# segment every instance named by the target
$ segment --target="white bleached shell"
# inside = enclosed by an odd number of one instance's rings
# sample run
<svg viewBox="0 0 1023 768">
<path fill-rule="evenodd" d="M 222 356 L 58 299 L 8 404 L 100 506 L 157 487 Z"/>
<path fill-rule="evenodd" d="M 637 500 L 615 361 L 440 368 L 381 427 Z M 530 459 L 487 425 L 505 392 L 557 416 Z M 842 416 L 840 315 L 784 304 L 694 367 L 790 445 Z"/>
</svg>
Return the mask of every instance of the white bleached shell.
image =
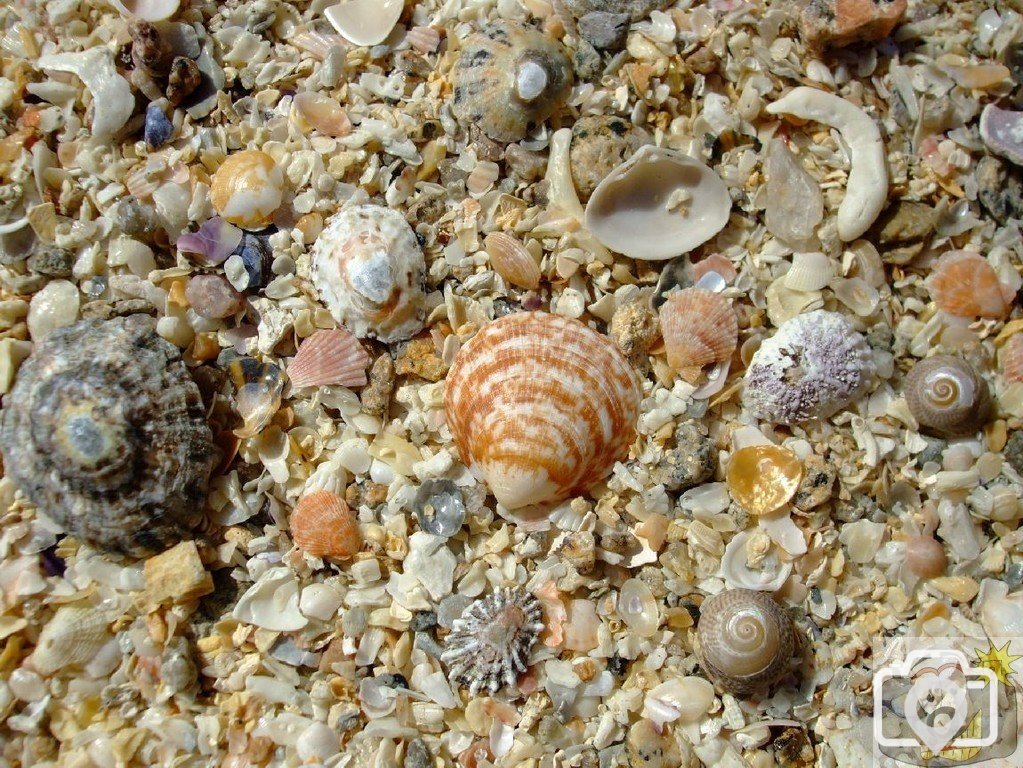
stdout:
<svg viewBox="0 0 1023 768">
<path fill-rule="evenodd" d="M 424 289 L 425 260 L 414 233 L 401 214 L 378 205 L 362 205 L 344 210 L 332 218 L 312 248 L 312 279 L 321 299 L 337 322 L 343 324 L 359 338 L 372 337 L 387 343 L 408 339 L 422 328 L 425 314 Z"/>
<path fill-rule="evenodd" d="M 792 562 L 784 563 L 779 560 L 776 553 L 772 552 L 771 540 L 764 534 L 753 531 L 742 531 L 734 536 L 725 549 L 720 568 L 721 574 L 729 588 L 736 588 L 774 592 L 780 589 L 792 571 Z M 750 564 L 751 549 L 757 566 Z"/>
<path fill-rule="evenodd" d="M 342 0 L 342 2 L 324 9 L 324 15 L 339 34 L 356 46 L 372 46 L 383 42 L 393 29 L 401 15 L 404 5 L 404 0 Z"/>
<path fill-rule="evenodd" d="M 461 458 L 475 473 L 484 478 L 495 497 L 507 510 L 561 500 L 602 480 L 633 443 L 641 393 L 628 361 L 610 340 L 575 320 L 540 312 L 509 314 L 487 325 L 459 351 L 448 375 L 445 394 L 446 419 Z"/>
<path fill-rule="evenodd" d="M 727 188 L 717 173 L 698 160 L 678 151 L 654 146 L 643 146 L 629 159 L 609 174 L 595 189 L 585 209 L 585 224 L 601 243 L 610 249 L 632 258 L 655 261 L 673 258 L 692 250 L 720 232 L 729 219 L 731 200 Z"/>
<path fill-rule="evenodd" d="M 807 252 L 805 253 L 795 253 L 792 258 L 792 265 L 785 277 L 785 286 L 793 290 L 807 292 L 818 291 L 826 287 L 835 274 L 835 270 L 831 260 L 826 254 L 818 252 Z"/>
<path fill-rule="evenodd" d="M 66 667 L 82 665 L 90 661 L 110 637 L 107 619 L 95 608 L 66 605 L 61 607 L 43 629 L 31 657 L 32 664 L 39 673 L 48 675 Z"/>
<path fill-rule="evenodd" d="M 135 99 L 128 81 L 116 72 L 111 53 L 106 48 L 97 47 L 81 52 L 44 55 L 37 60 L 36 66 L 41 69 L 72 73 L 80 78 L 92 95 L 94 114 L 91 129 L 93 138 L 108 139 L 124 127 L 135 108 Z"/>
<path fill-rule="evenodd" d="M 301 343 L 295 357 L 286 369 L 293 387 L 336 385 L 349 387 L 362 386 L 367 383 L 366 370 L 370 363 L 370 356 L 352 334 L 343 329 L 319 330 Z"/>
<path fill-rule="evenodd" d="M 284 632 L 300 630 L 307 625 L 308 619 L 299 611 L 299 585 L 294 573 L 288 567 L 275 567 L 268 570 L 240 597 L 232 612 L 233 617 L 239 620 L 268 630 Z"/>
<path fill-rule="evenodd" d="M 127 16 L 132 16 L 145 21 L 152 22 L 162 21 L 170 18 L 176 14 L 180 5 L 179 0 L 109 0 L 117 9 Z"/>
<path fill-rule="evenodd" d="M 845 317 L 835 312 L 817 310 L 796 317 L 784 323 L 773 337 L 765 341 L 753 356 L 746 374 L 743 404 L 757 418 L 777 423 L 789 424 L 826 418 L 843 409 L 865 394 L 875 374 L 871 351 L 863 336 L 855 330 Z"/>
<path fill-rule="evenodd" d="M 714 702 L 715 697 L 714 686 L 708 681 L 696 675 L 670 679 L 653 688 L 646 693 L 642 715 L 660 726 L 677 720 L 686 723 L 696 722 L 709 712 Z"/>
<path fill-rule="evenodd" d="M 300 129 L 314 129 L 327 136 L 338 137 L 350 134 L 353 128 L 350 119 L 338 101 L 325 94 L 307 91 L 295 95 L 292 104 L 291 118 Z"/>
</svg>

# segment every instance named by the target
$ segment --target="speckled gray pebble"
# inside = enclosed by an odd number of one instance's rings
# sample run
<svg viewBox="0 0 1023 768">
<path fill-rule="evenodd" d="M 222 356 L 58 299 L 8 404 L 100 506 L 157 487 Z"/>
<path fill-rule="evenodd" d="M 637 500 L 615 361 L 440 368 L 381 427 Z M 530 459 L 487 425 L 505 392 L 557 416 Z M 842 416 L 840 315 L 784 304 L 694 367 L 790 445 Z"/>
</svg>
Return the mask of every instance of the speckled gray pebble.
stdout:
<svg viewBox="0 0 1023 768">
<path fill-rule="evenodd" d="M 563 0 L 564 7 L 577 19 L 582 17 L 591 12 L 598 11 L 612 13 L 628 13 L 633 21 L 639 21 L 648 16 L 652 11 L 666 8 L 673 4 L 674 0 Z"/>
<path fill-rule="evenodd" d="M 981 159 L 976 166 L 975 176 L 978 186 L 978 199 L 983 207 L 997 222 L 1004 224 L 1010 219 L 1023 219 L 1023 176 L 1014 168 L 994 157 L 988 156 Z"/>
<path fill-rule="evenodd" d="M 670 491 L 683 491 L 703 483 L 712 476 L 716 466 L 716 455 L 712 443 L 695 424 L 688 423 L 678 426 L 675 435 L 676 447 L 669 452 L 656 469 L 655 478 Z"/>
<path fill-rule="evenodd" d="M 32 255 L 27 261 L 27 265 L 30 270 L 37 273 L 53 277 L 66 277 L 71 276 L 74 256 L 70 251 L 50 244 L 38 243 Z"/>
<path fill-rule="evenodd" d="M 580 18 L 578 24 L 579 34 L 596 49 L 600 50 L 615 51 L 621 49 L 625 44 L 630 24 L 630 16 L 626 13 L 612 13 L 601 11 L 593 11 Z"/>
<path fill-rule="evenodd" d="M 424 741 L 420 738 L 416 738 L 409 742 L 403 762 L 403 768 L 432 768 L 433 764 L 432 756 Z"/>
<path fill-rule="evenodd" d="M 1018 473 L 1023 475 L 1023 431 L 1015 431 L 1009 438 L 1004 448 L 1004 455 L 1006 460 L 1013 469 Z"/>
<path fill-rule="evenodd" d="M 809 511 L 827 502 L 831 497 L 834 484 L 837 478 L 837 470 L 825 458 L 815 455 L 811 455 L 804 461 L 804 475 L 793 500 L 794 505 L 801 511 Z"/>
</svg>

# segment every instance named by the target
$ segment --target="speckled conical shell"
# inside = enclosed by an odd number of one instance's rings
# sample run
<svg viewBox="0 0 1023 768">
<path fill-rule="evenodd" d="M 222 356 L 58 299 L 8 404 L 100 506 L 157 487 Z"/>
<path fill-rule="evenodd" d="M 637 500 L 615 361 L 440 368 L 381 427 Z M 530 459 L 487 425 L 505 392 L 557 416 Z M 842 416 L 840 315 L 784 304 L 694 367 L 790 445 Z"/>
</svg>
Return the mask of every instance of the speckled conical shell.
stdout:
<svg viewBox="0 0 1023 768">
<path fill-rule="evenodd" d="M 1007 340 L 1000 354 L 1001 367 L 1004 381 L 1008 384 L 1023 382 L 1023 333 L 1016 333 Z"/>
<path fill-rule="evenodd" d="M 616 460 L 623 458 L 634 438 L 641 392 L 627 360 L 608 339 L 575 320 L 540 312 L 510 314 L 485 326 L 458 354 L 447 377 L 445 400 L 448 425 L 463 461 L 486 482 L 497 499 L 507 510 L 564 499 L 604 478 Z"/>
<path fill-rule="evenodd" d="M 705 366 L 723 363 L 729 360 L 737 345 L 738 331 L 737 319 L 729 300 L 718 293 L 700 288 L 691 287 L 670 295 L 658 312 L 669 366 L 688 382 L 694 383 Z"/>
<path fill-rule="evenodd" d="M 177 542 L 200 520 L 212 461 L 212 439 L 200 395 L 175 347 L 156 335 L 154 319 L 142 314 L 105 320 L 87 320 L 56 330 L 39 344 L 19 372 L 14 389 L 5 403 L 0 443 L 7 472 L 39 509 L 63 525 L 67 532 L 99 549 L 138 556 L 151 554 Z"/>
<path fill-rule="evenodd" d="M 707 674 L 725 690 L 736 695 L 744 696 L 774 684 L 790 669 L 798 647 L 795 625 L 782 607 L 764 592 L 744 589 L 731 589 L 720 593 L 706 600 L 701 607 L 701 616 L 697 627 L 698 657 Z"/>
<path fill-rule="evenodd" d="M 817 310 L 793 317 L 781 325 L 775 335 L 763 343 L 754 355 L 747 370 L 743 398 L 743 405 L 757 418 L 775 423 L 790 424 L 826 418 L 847 407 L 868 391 L 875 372 L 871 351 L 864 338 L 842 314 L 823 310 Z"/>
<path fill-rule="evenodd" d="M 502 20 L 489 24 L 466 39 L 453 74 L 453 112 L 464 125 L 477 125 L 492 139 L 503 142 L 518 141 L 563 105 L 569 94 L 574 76 L 570 60 L 562 45 L 533 27 L 518 22 Z"/>
<path fill-rule="evenodd" d="M 414 232 L 400 213 L 377 205 L 362 205 L 344 210 L 332 218 L 313 246 L 311 275 L 319 296 L 337 322 L 344 325 L 358 338 L 373 337 L 387 343 L 408 339 L 422 328 L 425 314 L 424 291 L 425 260 Z"/>
</svg>

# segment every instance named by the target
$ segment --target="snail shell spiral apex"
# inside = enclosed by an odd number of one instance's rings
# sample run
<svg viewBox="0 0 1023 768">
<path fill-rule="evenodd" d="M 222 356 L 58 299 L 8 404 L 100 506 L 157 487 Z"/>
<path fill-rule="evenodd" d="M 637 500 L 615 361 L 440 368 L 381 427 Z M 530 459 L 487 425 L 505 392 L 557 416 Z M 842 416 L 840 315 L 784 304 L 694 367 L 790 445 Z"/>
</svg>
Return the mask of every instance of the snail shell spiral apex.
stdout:
<svg viewBox="0 0 1023 768">
<path fill-rule="evenodd" d="M 797 648 L 797 635 L 795 625 L 781 606 L 765 593 L 746 589 L 730 589 L 713 596 L 703 603 L 697 631 L 698 656 L 707 674 L 725 690 L 736 695 L 747 695 L 772 685 L 790 670 Z"/>
<path fill-rule="evenodd" d="M 541 312 L 524 312 L 507 315 L 487 325 L 459 351 L 448 375 L 445 392 L 446 419 L 459 454 L 468 467 L 485 480 L 496 499 L 508 510 L 563 500 L 603 479 L 634 441 L 641 391 L 628 361 L 609 339 L 578 321 Z"/>
<path fill-rule="evenodd" d="M 937 355 L 918 362 L 907 376 L 905 383 L 905 395 L 910 411 L 919 423 L 922 430 L 944 438 L 969 436 L 982 428 L 990 416 L 992 409 L 991 395 L 987 384 L 976 369 L 964 359 L 950 355 Z"/>
</svg>

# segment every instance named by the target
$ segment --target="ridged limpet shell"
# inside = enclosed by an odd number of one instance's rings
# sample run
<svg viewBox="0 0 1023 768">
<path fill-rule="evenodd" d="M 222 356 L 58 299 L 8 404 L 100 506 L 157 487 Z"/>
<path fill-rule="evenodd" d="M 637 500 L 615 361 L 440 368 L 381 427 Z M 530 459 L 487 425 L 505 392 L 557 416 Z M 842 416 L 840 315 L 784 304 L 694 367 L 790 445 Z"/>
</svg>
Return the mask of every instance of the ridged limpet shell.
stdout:
<svg viewBox="0 0 1023 768">
<path fill-rule="evenodd" d="M 0 440 L 6 471 L 36 506 L 63 526 L 68 533 L 99 549 L 136 556 L 149 555 L 180 541 L 200 520 L 213 456 L 212 438 L 199 392 L 174 346 L 157 336 L 154 319 L 142 314 L 104 320 L 86 320 L 55 330 L 41 342 L 21 368 L 10 396 L 5 401 Z"/>
</svg>

